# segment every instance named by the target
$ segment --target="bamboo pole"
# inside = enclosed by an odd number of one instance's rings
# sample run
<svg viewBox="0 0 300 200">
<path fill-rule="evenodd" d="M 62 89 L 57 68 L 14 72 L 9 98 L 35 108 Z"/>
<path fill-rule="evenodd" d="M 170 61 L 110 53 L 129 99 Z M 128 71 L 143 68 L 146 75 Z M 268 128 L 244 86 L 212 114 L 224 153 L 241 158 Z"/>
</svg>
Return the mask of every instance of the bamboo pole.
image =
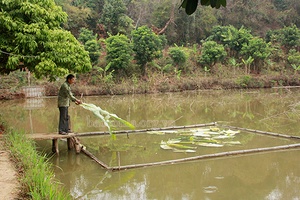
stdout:
<svg viewBox="0 0 300 200">
<path fill-rule="evenodd" d="M 123 134 L 134 133 L 138 133 L 152 131 L 158 131 L 169 130 L 178 129 L 193 128 L 211 126 L 216 126 L 217 124 L 216 122 L 212 122 L 212 123 L 201 124 L 182 126 L 177 126 L 158 128 L 141 129 L 137 130 L 128 130 L 112 131 L 113 134 Z M 79 137 L 88 136 L 103 135 L 107 135 L 111 133 L 107 131 L 102 131 L 104 132 L 88 132 L 78 133 L 74 133 L 74 136 Z"/>
<path fill-rule="evenodd" d="M 226 125 L 220 125 L 220 126 L 233 129 L 242 130 L 244 131 L 256 133 L 260 134 L 267 135 L 275 137 L 278 137 L 292 139 L 300 139 L 300 136 L 294 136 L 283 134 L 276 133 L 263 131 L 253 129 L 249 129 L 245 128 L 237 127 Z"/>
<path fill-rule="evenodd" d="M 239 150 L 226 152 L 217 153 L 213 154 L 209 154 L 197 156 L 186 158 L 172 160 L 157 162 L 151 163 L 147 163 L 131 165 L 113 167 L 109 167 L 108 169 L 113 171 L 130 169 L 137 168 L 162 165 L 173 164 L 196 160 L 207 159 L 222 157 L 238 155 L 248 154 L 266 152 L 282 150 L 295 148 L 299 148 L 300 146 L 300 142 L 296 144 L 284 145 L 280 146 L 261 148 L 243 150 Z"/>
<path fill-rule="evenodd" d="M 284 88 L 284 89 L 295 88 L 299 88 L 300 86 L 277 86 L 275 87 L 275 86 L 271 88 L 277 89 Z"/>
<path fill-rule="evenodd" d="M 100 132 L 90 132 L 74 133 L 70 133 L 67 135 L 62 135 L 55 133 L 49 134 L 43 133 L 27 134 L 26 136 L 31 139 L 38 140 L 57 139 L 69 138 L 76 137 L 95 136 L 100 135 L 108 135 L 111 133 L 107 131 L 102 131 Z M 213 123 L 201 124 L 192 125 L 182 126 L 175 126 L 171 127 L 155 128 L 144 129 L 134 130 L 128 130 L 112 131 L 113 134 L 127 134 L 127 138 L 129 133 L 141 133 L 151 131 L 159 131 L 177 129 L 193 128 L 210 126 L 215 126 L 218 124 L 215 122 L 211 122 Z"/>
<path fill-rule="evenodd" d="M 82 148 L 81 151 L 92 159 L 97 163 L 102 166 L 102 167 L 106 169 L 110 169 L 107 165 L 96 157 L 90 152 L 87 150 L 85 149 L 87 148 Z"/>
<path fill-rule="evenodd" d="M 110 169 L 109 168 L 105 163 L 101 161 L 95 156 L 90 152 L 87 149 L 86 151 L 86 147 L 80 143 L 79 139 L 75 137 L 73 137 L 69 139 L 73 140 L 72 141 L 75 147 L 76 153 L 78 153 L 82 152 L 88 156 L 92 159 L 97 163 L 106 169 Z"/>
</svg>

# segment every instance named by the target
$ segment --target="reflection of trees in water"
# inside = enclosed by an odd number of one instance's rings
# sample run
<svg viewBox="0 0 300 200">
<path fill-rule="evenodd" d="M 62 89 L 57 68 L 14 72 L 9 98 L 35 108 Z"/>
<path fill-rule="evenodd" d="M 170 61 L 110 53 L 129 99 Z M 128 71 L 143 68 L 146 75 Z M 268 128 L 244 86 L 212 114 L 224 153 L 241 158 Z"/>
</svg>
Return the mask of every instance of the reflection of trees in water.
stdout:
<svg viewBox="0 0 300 200">
<path fill-rule="evenodd" d="M 237 126 L 251 128 L 266 130 L 277 132 L 276 130 L 282 126 L 295 124 L 298 120 L 299 116 L 298 102 L 299 96 L 297 92 L 266 90 L 261 90 L 253 91 L 203 91 L 146 95 L 135 95 L 104 97 L 86 97 L 86 102 L 95 104 L 112 113 L 116 113 L 120 117 L 125 119 L 130 122 L 134 122 L 139 126 L 136 128 L 149 128 L 155 125 L 159 126 L 186 125 L 213 122 L 218 121 Z M 56 98 L 44 99 L 44 108 L 32 110 L 31 115 L 34 132 L 53 132 L 57 131 L 58 115 L 57 102 Z M 72 120 L 73 129 L 78 132 L 95 131 L 105 130 L 106 128 L 96 123 L 98 119 L 89 112 L 72 104 L 69 110 Z M 30 129 L 29 113 L 22 108 L 20 104 L 21 100 L 17 100 L 4 103 L 5 105 L 1 107 L 1 111 L 10 122 L 14 122 L 16 117 L 18 120 L 18 125 Z M 118 125 L 117 131 L 125 128 Z M 296 129 L 291 129 L 294 133 Z"/>
<path fill-rule="evenodd" d="M 239 198 L 246 199 L 251 192 L 251 198 L 260 199 L 264 199 L 270 195 L 274 195 L 275 190 L 278 192 L 276 198 L 279 194 L 290 199 L 299 195 L 298 185 L 300 178 L 300 173 L 298 165 L 297 151 L 293 153 L 285 152 L 261 154 L 221 159 L 216 159 L 163 166 L 116 172 L 105 171 L 98 166 L 91 163 L 83 157 L 79 156 L 80 162 L 76 161 L 75 154 L 71 155 L 64 164 L 68 164 L 69 168 L 65 168 L 63 176 L 66 181 L 64 184 L 68 186 L 74 199 L 129 199 L 141 197 L 141 199 L 174 199 L 179 198 L 196 199 L 207 195 L 211 197 L 219 198 L 234 199 Z M 210 186 L 216 187 L 217 192 L 212 194 L 205 194 L 205 188 Z M 63 164 L 60 157 L 59 165 Z"/>
</svg>

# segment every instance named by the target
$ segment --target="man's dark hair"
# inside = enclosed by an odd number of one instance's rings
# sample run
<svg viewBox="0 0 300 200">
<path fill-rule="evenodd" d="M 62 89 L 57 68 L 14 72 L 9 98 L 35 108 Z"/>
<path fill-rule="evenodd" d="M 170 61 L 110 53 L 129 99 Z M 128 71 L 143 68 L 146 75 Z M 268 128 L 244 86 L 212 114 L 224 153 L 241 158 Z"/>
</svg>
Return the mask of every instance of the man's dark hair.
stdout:
<svg viewBox="0 0 300 200">
<path fill-rule="evenodd" d="M 70 79 L 74 78 L 75 76 L 73 74 L 69 74 L 66 78 L 66 82 L 67 81 Z"/>
</svg>

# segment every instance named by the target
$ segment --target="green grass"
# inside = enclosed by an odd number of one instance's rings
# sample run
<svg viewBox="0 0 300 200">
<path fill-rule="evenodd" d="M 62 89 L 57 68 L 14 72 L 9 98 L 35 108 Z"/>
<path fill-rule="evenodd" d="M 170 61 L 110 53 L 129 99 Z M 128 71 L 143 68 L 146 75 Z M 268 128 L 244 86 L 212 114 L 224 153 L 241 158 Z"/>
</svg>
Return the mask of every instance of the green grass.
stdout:
<svg viewBox="0 0 300 200">
<path fill-rule="evenodd" d="M 4 139 L 5 143 L 11 152 L 11 154 L 15 161 L 17 166 L 24 172 L 20 174 L 21 183 L 24 187 L 24 193 L 30 197 L 30 199 L 39 200 L 64 200 L 71 199 L 70 195 L 64 191 L 62 185 L 58 181 L 54 179 L 54 175 L 51 164 L 47 160 L 46 156 L 40 155 L 36 150 L 35 144 L 31 139 L 26 138 L 25 133 L 13 130 L 7 130 Z"/>
</svg>

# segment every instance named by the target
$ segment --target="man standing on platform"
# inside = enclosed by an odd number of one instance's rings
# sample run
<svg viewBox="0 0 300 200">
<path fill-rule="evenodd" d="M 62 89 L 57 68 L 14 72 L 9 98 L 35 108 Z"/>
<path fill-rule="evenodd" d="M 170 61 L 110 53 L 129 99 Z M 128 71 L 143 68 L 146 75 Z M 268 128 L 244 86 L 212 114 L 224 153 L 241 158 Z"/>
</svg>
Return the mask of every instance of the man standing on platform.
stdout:
<svg viewBox="0 0 300 200">
<path fill-rule="evenodd" d="M 66 78 L 66 81 L 62 84 L 58 93 L 58 106 L 60 114 L 59 119 L 59 134 L 67 135 L 67 134 L 71 132 L 69 125 L 70 120 L 70 116 L 68 114 L 68 108 L 70 105 L 70 99 L 73 103 L 74 101 L 76 105 L 78 105 L 82 103 L 81 101 L 75 98 L 71 91 L 70 85 L 72 85 L 75 81 L 75 77 L 73 74 L 69 74 Z"/>
</svg>

